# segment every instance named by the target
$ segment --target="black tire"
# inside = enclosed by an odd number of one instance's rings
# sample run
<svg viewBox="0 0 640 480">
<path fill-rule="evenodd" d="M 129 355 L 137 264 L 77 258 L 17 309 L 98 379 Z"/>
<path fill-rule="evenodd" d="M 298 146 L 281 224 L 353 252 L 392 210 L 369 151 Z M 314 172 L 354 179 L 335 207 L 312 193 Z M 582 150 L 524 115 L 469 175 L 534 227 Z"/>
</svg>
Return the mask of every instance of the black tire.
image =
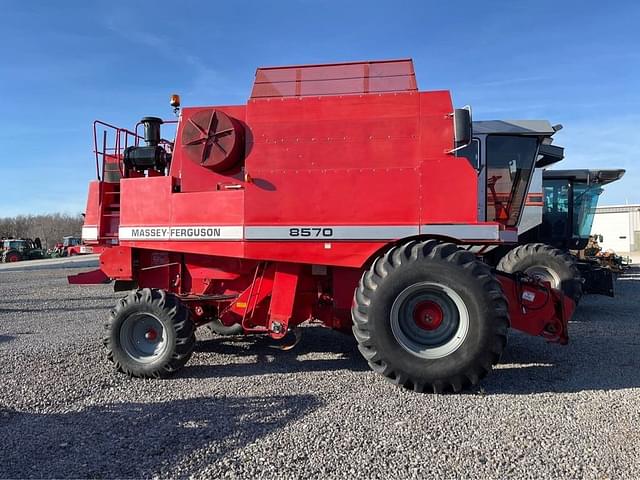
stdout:
<svg viewBox="0 0 640 480">
<path fill-rule="evenodd" d="M 16 250 L 9 250 L 3 254 L 3 262 L 8 263 L 18 262 L 22 260 L 23 258 L 20 252 Z"/>
<path fill-rule="evenodd" d="M 458 392 L 479 382 L 499 360 L 506 345 L 509 320 L 507 303 L 500 285 L 492 274 L 490 268 L 470 253 L 452 244 L 429 240 L 415 241 L 392 248 L 383 256 L 379 257 L 363 275 L 356 290 L 352 309 L 353 329 L 360 351 L 374 371 L 380 373 L 398 385 L 421 392 L 428 391 L 439 393 L 451 391 Z M 407 348 L 405 340 L 392 325 L 400 318 L 407 322 L 407 316 L 397 312 L 396 305 L 411 289 L 432 288 L 436 284 L 447 290 L 451 298 L 457 297 L 458 306 L 463 303 L 468 327 L 464 337 L 456 331 L 449 343 L 458 338 L 461 343 L 452 351 L 440 357 L 424 358 L 425 353 L 416 353 Z M 436 345 L 426 349 L 427 354 L 441 348 Z M 458 325 L 462 325 L 463 314 L 458 310 Z M 421 304 L 413 300 L 414 309 Z M 433 331 L 438 332 L 440 326 Z"/>
<path fill-rule="evenodd" d="M 211 331 L 218 335 L 225 336 L 235 336 L 243 334 L 243 329 L 241 324 L 239 323 L 229 326 L 224 325 L 219 319 L 215 319 L 206 325 Z"/>
<path fill-rule="evenodd" d="M 541 243 L 532 243 L 518 246 L 506 254 L 498 263 L 497 270 L 509 273 L 523 272 L 550 282 L 554 288 L 557 288 L 572 299 L 577 305 L 582 295 L 582 287 L 583 281 L 574 257 L 560 250 Z"/>
<path fill-rule="evenodd" d="M 195 326 L 188 309 L 174 295 L 163 290 L 145 288 L 132 291 L 117 304 L 110 314 L 109 320 L 105 325 L 105 334 L 103 341 L 107 351 L 107 358 L 114 363 L 117 370 L 131 376 L 147 378 L 156 378 L 168 376 L 183 367 L 192 355 L 195 343 Z M 143 338 L 138 335 L 136 342 L 135 334 L 148 328 Z M 149 340 L 146 336 L 154 331 L 154 337 Z M 150 352 L 153 347 L 159 351 Z M 161 339 L 154 342 L 159 334 Z"/>
</svg>

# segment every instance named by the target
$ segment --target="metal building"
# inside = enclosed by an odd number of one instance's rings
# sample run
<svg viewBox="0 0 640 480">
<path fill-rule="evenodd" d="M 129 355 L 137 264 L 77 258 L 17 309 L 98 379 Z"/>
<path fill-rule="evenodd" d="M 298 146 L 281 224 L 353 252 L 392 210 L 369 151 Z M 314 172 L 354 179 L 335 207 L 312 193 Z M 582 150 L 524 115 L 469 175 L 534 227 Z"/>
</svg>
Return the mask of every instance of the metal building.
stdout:
<svg viewBox="0 0 640 480">
<path fill-rule="evenodd" d="M 636 252 L 640 251 L 640 204 L 634 204 L 632 205 L 606 206 L 597 207 L 593 223 L 592 233 L 602 235 L 604 240 L 600 244 L 605 250 L 611 249 L 618 253 L 623 253 Z"/>
</svg>

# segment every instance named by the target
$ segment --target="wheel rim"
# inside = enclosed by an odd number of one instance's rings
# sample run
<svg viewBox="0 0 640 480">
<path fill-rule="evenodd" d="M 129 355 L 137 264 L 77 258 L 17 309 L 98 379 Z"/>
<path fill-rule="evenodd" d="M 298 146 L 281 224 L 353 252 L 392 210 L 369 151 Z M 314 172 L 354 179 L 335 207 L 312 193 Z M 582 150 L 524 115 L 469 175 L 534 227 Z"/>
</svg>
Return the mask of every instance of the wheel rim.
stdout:
<svg viewBox="0 0 640 480">
<path fill-rule="evenodd" d="M 526 269 L 524 273 L 540 281 L 549 282 L 553 288 L 557 288 L 561 285 L 561 280 L 556 272 L 548 267 L 542 266 L 533 266 Z"/>
<path fill-rule="evenodd" d="M 120 330 L 120 339 L 121 345 L 125 352 L 133 359 L 141 363 L 149 363 L 163 355 L 167 348 L 167 342 L 165 330 L 159 319 L 154 315 L 150 313 L 140 313 L 132 315 L 125 319 Z"/>
<path fill-rule="evenodd" d="M 469 327 L 469 313 L 463 300 L 455 291 L 448 287 L 434 282 L 422 282 L 410 286 L 404 289 L 395 300 L 391 309 L 391 327 L 393 335 L 400 345 L 408 352 L 421 358 L 434 359 L 445 357 L 456 351 L 465 341 Z"/>
</svg>

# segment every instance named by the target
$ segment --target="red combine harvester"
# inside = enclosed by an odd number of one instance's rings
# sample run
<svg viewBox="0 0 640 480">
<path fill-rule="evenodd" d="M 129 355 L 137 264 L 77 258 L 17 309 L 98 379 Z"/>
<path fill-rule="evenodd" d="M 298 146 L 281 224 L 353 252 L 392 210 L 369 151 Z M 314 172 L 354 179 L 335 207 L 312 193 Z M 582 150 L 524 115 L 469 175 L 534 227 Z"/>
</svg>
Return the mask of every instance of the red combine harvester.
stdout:
<svg viewBox="0 0 640 480">
<path fill-rule="evenodd" d="M 542 138 L 503 138 L 505 154 L 483 163 L 454 154 L 471 141 L 471 111 L 453 108 L 449 91 L 418 91 L 412 60 L 258 68 L 250 100 L 244 105 L 182 108 L 174 143 L 160 139 L 161 119 L 145 117 L 133 132 L 113 127 L 115 146 L 96 148 L 96 161 L 102 157 L 102 173 L 90 186 L 84 231 L 85 241 L 110 246 L 100 257 L 100 270 L 70 277 L 70 283 L 97 283 L 111 278 L 117 290 L 132 290 L 111 312 L 103 342 L 118 371 L 141 377 L 160 377 L 182 368 L 193 352 L 196 327 L 209 324 L 237 328 L 245 334 L 266 334 L 279 341 L 303 322 L 313 320 L 340 331 L 352 331 L 370 367 L 398 384 L 419 391 L 459 391 L 480 381 L 500 359 L 510 327 L 560 343 L 567 343 L 567 323 L 575 307 L 572 301 L 548 285 L 524 276 L 495 272 L 460 245 L 477 246 L 517 242 L 517 225 Z M 491 188 L 478 183 L 478 169 L 486 168 Z M 494 205 L 495 214 L 480 214 L 479 204 Z M 172 97 L 177 112 L 180 99 Z"/>
</svg>

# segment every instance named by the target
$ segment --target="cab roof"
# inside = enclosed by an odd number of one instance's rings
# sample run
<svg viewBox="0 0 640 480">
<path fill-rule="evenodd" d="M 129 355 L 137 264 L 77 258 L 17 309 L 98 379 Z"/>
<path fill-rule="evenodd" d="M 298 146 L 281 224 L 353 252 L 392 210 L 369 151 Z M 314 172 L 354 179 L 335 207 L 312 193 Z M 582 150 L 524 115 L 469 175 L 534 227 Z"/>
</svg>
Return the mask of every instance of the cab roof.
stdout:
<svg viewBox="0 0 640 480">
<path fill-rule="evenodd" d="M 554 128 L 549 121 L 545 120 L 489 120 L 485 121 L 473 121 L 473 134 L 508 134 L 546 136 L 552 136 L 559 128 Z"/>
<path fill-rule="evenodd" d="M 543 173 L 543 179 L 568 179 L 589 184 L 594 184 L 605 185 L 621 179 L 627 170 L 621 169 L 600 169 L 596 170 L 582 169 L 573 169 L 571 170 L 545 170 Z"/>
</svg>

